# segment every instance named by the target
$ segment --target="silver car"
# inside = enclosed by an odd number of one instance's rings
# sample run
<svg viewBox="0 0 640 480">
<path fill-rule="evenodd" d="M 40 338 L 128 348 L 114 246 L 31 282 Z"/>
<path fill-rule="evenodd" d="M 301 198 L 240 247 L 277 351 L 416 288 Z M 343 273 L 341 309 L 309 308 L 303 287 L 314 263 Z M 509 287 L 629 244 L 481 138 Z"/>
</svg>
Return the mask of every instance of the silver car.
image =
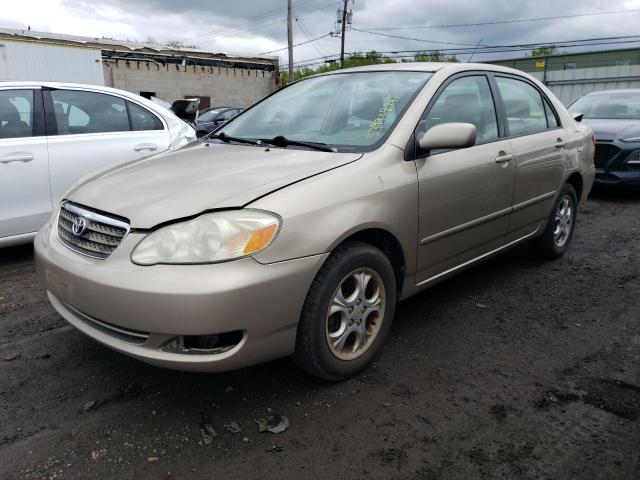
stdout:
<svg viewBox="0 0 640 480">
<path fill-rule="evenodd" d="M 566 252 L 574 230 L 578 205 L 590 192 L 594 175 L 592 134 L 588 127 L 579 125 L 546 87 L 522 72 L 490 65 L 421 63 L 384 65 L 344 70 L 299 81 L 275 93 L 237 116 L 206 140 L 167 154 L 109 170 L 72 188 L 35 240 L 37 259 L 52 305 L 70 324 L 110 348 L 155 365 L 183 370 L 218 371 L 233 369 L 289 355 L 302 367 L 321 378 L 336 380 L 349 377 L 365 367 L 384 342 L 393 320 L 396 303 L 482 260 L 526 241 L 540 258 L 553 259 Z"/>
<path fill-rule="evenodd" d="M 32 241 L 35 234 L 45 223 L 66 190 L 80 178 L 93 171 L 138 159 L 155 153 L 178 148 L 195 138 L 195 131 L 168 110 L 135 94 L 105 87 L 75 84 L 22 82 L 0 82 L 0 247 Z"/>
</svg>

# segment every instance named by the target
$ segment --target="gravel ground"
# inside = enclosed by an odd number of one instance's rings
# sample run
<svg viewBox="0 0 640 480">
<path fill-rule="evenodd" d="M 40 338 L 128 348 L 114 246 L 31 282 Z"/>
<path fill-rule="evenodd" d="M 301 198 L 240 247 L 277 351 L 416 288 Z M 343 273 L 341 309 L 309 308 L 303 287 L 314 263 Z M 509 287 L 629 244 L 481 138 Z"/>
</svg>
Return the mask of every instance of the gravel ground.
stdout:
<svg viewBox="0 0 640 480">
<path fill-rule="evenodd" d="M 387 346 L 370 369 L 350 381 L 334 384 L 322 383 L 300 372 L 287 359 L 227 374 L 199 374 L 164 371 L 107 350 L 66 325 L 50 306 L 36 281 L 32 247 L 0 249 L 0 478 L 156 479 L 351 478 L 396 479 L 640 479 L 640 196 L 613 197 L 600 194 L 582 206 L 573 243 L 567 255 L 554 263 L 538 263 L 521 246 L 400 304 Z M 274 413 L 287 415 L 292 426 L 283 434 L 259 433 L 255 420 Z M 201 435 L 201 426 L 209 423 L 218 435 L 206 446 Z"/>
</svg>

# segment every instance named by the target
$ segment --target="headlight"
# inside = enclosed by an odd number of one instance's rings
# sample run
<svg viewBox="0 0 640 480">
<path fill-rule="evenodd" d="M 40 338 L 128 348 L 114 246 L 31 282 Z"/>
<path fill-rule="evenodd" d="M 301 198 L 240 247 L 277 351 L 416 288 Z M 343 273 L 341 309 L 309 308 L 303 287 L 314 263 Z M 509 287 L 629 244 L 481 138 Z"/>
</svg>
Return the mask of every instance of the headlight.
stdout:
<svg viewBox="0 0 640 480">
<path fill-rule="evenodd" d="M 631 153 L 627 156 L 626 163 L 629 164 L 640 164 L 640 150 L 636 150 Z"/>
<path fill-rule="evenodd" d="M 621 139 L 621 141 L 629 143 L 633 143 L 640 142 L 640 137 L 628 137 L 630 138 Z"/>
<path fill-rule="evenodd" d="M 196 264 L 220 262 L 240 258 L 256 253 L 265 248 L 273 241 L 280 227 L 280 219 L 275 214 L 254 210 L 235 210 L 204 214 L 192 220 L 173 224 L 163 227 L 144 238 L 134 249 L 131 255 L 131 260 L 138 265 L 153 265 L 161 263 L 172 264 Z"/>
</svg>

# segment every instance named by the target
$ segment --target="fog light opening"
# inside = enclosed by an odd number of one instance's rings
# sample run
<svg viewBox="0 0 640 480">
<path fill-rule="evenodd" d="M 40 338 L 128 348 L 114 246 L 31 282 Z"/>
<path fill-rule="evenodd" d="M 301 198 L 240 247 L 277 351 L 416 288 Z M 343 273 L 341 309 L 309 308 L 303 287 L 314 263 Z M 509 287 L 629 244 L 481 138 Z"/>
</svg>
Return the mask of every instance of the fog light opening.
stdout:
<svg viewBox="0 0 640 480">
<path fill-rule="evenodd" d="M 220 354 L 232 349 L 239 344 L 244 335 L 243 331 L 233 331 L 218 334 L 204 335 L 190 335 L 175 337 L 164 346 L 162 350 L 169 352 L 187 354 L 202 354 L 211 355 Z"/>
</svg>

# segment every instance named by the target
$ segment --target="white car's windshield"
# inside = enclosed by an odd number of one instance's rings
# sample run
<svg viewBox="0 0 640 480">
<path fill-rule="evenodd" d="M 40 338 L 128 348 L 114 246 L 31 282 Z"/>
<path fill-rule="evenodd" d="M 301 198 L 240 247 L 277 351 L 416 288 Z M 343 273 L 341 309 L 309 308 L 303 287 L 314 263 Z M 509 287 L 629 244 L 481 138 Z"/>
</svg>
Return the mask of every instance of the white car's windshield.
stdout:
<svg viewBox="0 0 640 480">
<path fill-rule="evenodd" d="M 622 92 L 601 93 L 584 96 L 575 101 L 568 109 L 573 113 L 582 113 L 586 119 L 640 119 L 640 93 L 620 91 Z"/>
<path fill-rule="evenodd" d="M 216 133 L 229 137 L 266 140 L 278 137 L 297 142 L 311 142 L 330 145 L 344 151 L 364 151 L 377 148 L 419 90 L 423 87 L 432 74 L 427 72 L 401 71 L 383 72 L 360 72 L 337 74 L 310 78 L 296 83 L 274 94 L 238 117 Z"/>
</svg>

